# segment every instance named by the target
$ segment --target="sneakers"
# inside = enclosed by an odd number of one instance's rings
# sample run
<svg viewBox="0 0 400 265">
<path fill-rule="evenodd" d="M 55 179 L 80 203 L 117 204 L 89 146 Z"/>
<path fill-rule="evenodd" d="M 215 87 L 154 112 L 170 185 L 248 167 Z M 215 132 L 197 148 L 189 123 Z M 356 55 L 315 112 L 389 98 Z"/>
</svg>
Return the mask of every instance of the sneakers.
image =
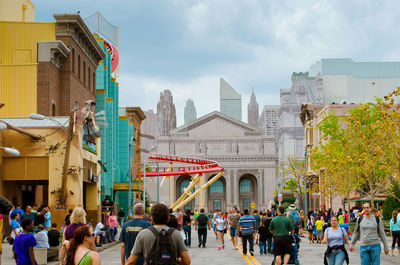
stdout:
<svg viewBox="0 0 400 265">
<path fill-rule="evenodd" d="M 203 248 L 206 248 L 206 246 L 207 245 L 203 244 Z"/>
<path fill-rule="evenodd" d="M 222 249 L 224 249 L 224 245 L 223 244 Z"/>
<path fill-rule="evenodd" d="M 198 247 L 200 248 L 202 244 L 203 243 L 199 243 Z"/>
<path fill-rule="evenodd" d="M 253 256 L 254 256 L 253 251 L 249 251 L 250 255 Z"/>
<path fill-rule="evenodd" d="M 218 247 L 217 250 L 221 250 L 221 247 Z"/>
</svg>

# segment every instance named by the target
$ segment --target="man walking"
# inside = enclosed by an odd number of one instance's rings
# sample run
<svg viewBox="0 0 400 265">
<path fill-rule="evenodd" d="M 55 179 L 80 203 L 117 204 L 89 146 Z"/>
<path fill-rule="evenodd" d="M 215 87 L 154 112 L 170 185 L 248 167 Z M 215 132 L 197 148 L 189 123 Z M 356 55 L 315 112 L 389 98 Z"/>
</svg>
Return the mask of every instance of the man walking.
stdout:
<svg viewBox="0 0 400 265">
<path fill-rule="evenodd" d="M 230 227 L 230 231 L 231 239 L 235 249 L 237 249 L 238 245 L 238 232 L 237 230 L 240 217 L 241 217 L 237 210 L 236 206 L 233 206 L 231 210 L 231 214 L 228 217 L 228 222 Z"/>
<path fill-rule="evenodd" d="M 135 243 L 130 256 L 127 261 L 127 265 L 135 265 L 140 256 L 144 256 L 145 260 L 145 264 L 177 264 L 188 265 L 191 263 L 188 251 L 184 244 L 183 239 L 179 232 L 175 228 L 170 228 L 166 225 L 168 221 L 169 215 L 168 207 L 160 203 L 152 206 L 151 211 L 151 218 L 155 226 L 143 230 L 137 235 Z"/>
<path fill-rule="evenodd" d="M 372 215 L 371 210 L 370 204 L 367 202 L 363 204 L 364 216 L 360 216 L 357 220 L 353 235 L 352 237 L 350 251 L 354 251 L 354 247 L 358 239 L 360 239 L 360 249 L 361 265 L 379 265 L 380 261 L 381 247 L 380 242 L 381 240 L 384 246 L 384 251 L 386 255 L 389 253 L 389 247 L 387 242 L 383 223 L 381 219 L 377 216 Z"/>
<path fill-rule="evenodd" d="M 121 231 L 119 240 L 121 241 L 121 264 L 123 265 L 125 264 L 125 260 L 129 258 L 139 232 L 148 227 L 153 226 L 148 221 L 143 220 L 144 214 L 144 205 L 141 203 L 136 203 L 134 207 L 134 218 L 126 222 L 123 227 Z M 139 256 L 136 265 L 142 265 L 144 262 L 144 256 Z"/>
<path fill-rule="evenodd" d="M 244 209 L 244 216 L 240 217 L 238 225 L 240 230 L 242 234 L 243 246 L 243 254 L 246 255 L 247 253 L 247 240 L 249 243 L 249 251 L 251 256 L 255 255 L 254 254 L 254 241 L 253 239 L 257 230 L 256 229 L 256 221 L 253 216 L 249 216 L 249 211 L 248 209 Z"/>
<path fill-rule="evenodd" d="M 197 217 L 195 221 L 195 230 L 199 231 L 198 232 L 198 235 L 199 243 L 198 247 L 201 247 L 202 244 L 204 249 L 206 247 L 207 231 L 207 227 L 209 231 L 211 229 L 208 216 L 204 214 L 204 210 L 203 207 L 200 211 L 200 213 Z"/>
<path fill-rule="evenodd" d="M 284 209 L 281 205 L 278 209 L 278 216 L 274 217 L 271 222 L 269 226 L 269 230 L 273 233 L 273 250 L 275 257 L 277 265 L 282 265 L 282 255 L 283 257 L 283 265 L 287 265 L 290 259 L 291 245 L 289 237 L 289 232 L 294 233 L 294 227 L 292 221 L 284 215 Z"/>
</svg>

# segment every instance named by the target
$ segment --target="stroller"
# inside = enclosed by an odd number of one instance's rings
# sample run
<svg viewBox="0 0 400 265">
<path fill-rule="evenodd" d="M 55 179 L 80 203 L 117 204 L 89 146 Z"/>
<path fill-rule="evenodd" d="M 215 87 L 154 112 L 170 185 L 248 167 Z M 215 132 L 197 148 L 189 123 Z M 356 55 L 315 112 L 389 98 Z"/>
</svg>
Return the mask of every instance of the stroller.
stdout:
<svg viewBox="0 0 400 265">
<path fill-rule="evenodd" d="M 296 233 L 294 234 L 289 236 L 290 241 L 292 246 L 289 260 L 288 264 L 291 264 L 300 265 L 300 263 L 298 259 L 298 254 L 300 246 L 299 242 L 301 241 Z M 276 264 L 275 259 L 276 258 L 274 254 L 274 260 L 273 260 L 271 265 L 275 265 Z M 283 260 L 283 255 L 282 257 L 282 262 Z"/>
</svg>

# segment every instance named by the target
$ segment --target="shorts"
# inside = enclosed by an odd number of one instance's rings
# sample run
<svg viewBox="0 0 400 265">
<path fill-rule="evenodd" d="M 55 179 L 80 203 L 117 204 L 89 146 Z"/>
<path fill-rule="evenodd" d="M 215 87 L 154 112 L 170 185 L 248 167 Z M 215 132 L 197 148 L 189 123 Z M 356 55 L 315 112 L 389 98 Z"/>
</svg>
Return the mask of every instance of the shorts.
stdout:
<svg viewBox="0 0 400 265">
<path fill-rule="evenodd" d="M 224 233 L 224 230 L 221 230 L 217 229 L 216 232 Z"/>
<path fill-rule="evenodd" d="M 237 230 L 237 227 L 231 227 L 230 229 L 230 233 L 231 237 L 233 237 L 237 236 L 237 232 L 236 234 Z"/>
<path fill-rule="evenodd" d="M 289 237 L 290 236 L 277 236 L 273 238 L 273 252 L 275 256 L 279 256 L 292 253 L 291 252 L 291 243 Z"/>
<path fill-rule="evenodd" d="M 323 229 L 320 229 L 316 230 L 316 234 L 318 238 L 319 237 L 322 238 L 323 236 Z"/>
</svg>

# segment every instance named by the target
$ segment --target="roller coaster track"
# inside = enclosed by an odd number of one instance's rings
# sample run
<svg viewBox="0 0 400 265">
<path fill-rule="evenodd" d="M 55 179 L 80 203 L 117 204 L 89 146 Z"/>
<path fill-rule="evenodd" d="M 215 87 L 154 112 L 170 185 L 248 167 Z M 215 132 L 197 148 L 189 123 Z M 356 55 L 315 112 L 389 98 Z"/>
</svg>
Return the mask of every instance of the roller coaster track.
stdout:
<svg viewBox="0 0 400 265">
<path fill-rule="evenodd" d="M 162 167 L 150 166 L 146 166 L 146 177 L 164 176 L 187 175 L 200 174 L 216 172 L 224 171 L 224 168 L 218 165 L 215 161 L 206 159 L 185 157 L 178 156 L 172 155 L 154 154 L 150 154 L 148 158 L 150 160 L 160 162 L 173 163 L 186 164 L 186 165 Z M 143 177 L 144 173 L 142 170 L 141 174 Z M 157 174 L 157 168 L 159 172 Z"/>
</svg>

